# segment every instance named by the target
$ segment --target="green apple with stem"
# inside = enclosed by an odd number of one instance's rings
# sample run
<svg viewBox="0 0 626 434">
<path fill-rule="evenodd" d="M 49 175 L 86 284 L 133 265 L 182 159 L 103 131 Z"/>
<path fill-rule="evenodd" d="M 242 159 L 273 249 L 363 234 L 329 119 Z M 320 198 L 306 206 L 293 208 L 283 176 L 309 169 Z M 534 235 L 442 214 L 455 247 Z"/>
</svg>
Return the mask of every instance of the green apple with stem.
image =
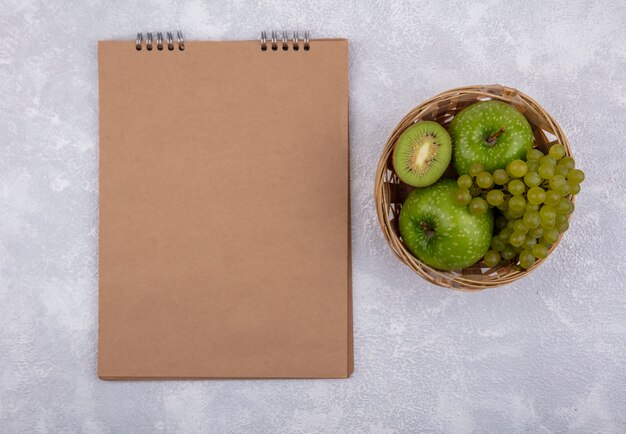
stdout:
<svg viewBox="0 0 626 434">
<path fill-rule="evenodd" d="M 482 258 L 489 249 L 492 237 L 494 221 L 492 210 L 477 215 L 471 214 L 467 206 L 458 204 L 454 200 L 454 194 L 458 188 L 454 179 L 441 179 L 436 183 L 426 188 L 416 188 L 408 196 L 401 209 L 399 219 L 399 230 L 405 245 L 412 254 L 427 265 L 440 270 L 455 270 L 465 268 L 475 263 Z"/>
<path fill-rule="evenodd" d="M 525 159 L 525 155 L 533 147 L 533 136 L 531 127 L 524 115 L 511 105 L 500 101 L 483 101 L 468 106 L 455 116 L 450 125 L 449 130 L 453 146 L 454 167 L 460 175 L 467 174 L 472 163 L 476 162 L 482 164 L 485 170 L 491 173 L 497 169 L 504 169 L 509 162 L 518 159 Z"/>
</svg>

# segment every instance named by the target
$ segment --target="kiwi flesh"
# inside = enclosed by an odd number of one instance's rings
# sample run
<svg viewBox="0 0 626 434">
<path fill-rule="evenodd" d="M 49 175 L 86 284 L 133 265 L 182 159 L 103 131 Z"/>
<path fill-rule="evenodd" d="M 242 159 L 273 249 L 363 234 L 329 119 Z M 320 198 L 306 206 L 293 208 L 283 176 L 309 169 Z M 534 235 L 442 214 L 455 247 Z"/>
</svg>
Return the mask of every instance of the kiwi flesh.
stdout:
<svg viewBox="0 0 626 434">
<path fill-rule="evenodd" d="M 452 147 L 450 135 L 442 126 L 435 122 L 429 121 L 424 121 L 415 124 L 406 129 L 396 141 L 393 156 L 393 166 L 397 176 L 405 183 L 417 187 L 424 187 L 435 183 L 442 175 L 450 163 Z"/>
</svg>

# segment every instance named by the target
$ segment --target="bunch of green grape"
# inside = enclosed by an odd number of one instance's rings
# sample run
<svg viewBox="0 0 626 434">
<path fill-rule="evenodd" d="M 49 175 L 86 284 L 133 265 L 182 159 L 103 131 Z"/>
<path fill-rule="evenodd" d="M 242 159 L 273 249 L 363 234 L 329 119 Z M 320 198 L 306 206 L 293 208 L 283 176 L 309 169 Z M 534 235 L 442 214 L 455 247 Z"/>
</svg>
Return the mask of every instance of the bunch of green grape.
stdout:
<svg viewBox="0 0 626 434">
<path fill-rule="evenodd" d="M 499 214 L 495 220 L 495 227 L 490 250 L 485 254 L 483 261 L 486 266 L 493 267 L 504 261 L 510 261 L 524 269 L 532 267 L 536 260 L 547 257 L 549 249 L 569 227 L 569 215 L 574 211 L 574 205 L 568 197 L 578 194 L 585 177 L 584 172 L 576 168 L 574 159 L 566 155 L 564 147 L 557 143 L 551 146 L 547 155 L 537 149 L 531 149 L 526 156 L 526 161 L 516 160 L 509 163 L 505 169 L 497 169 L 492 173 L 486 172 L 481 164 L 475 163 L 470 166 L 469 174 L 460 176 L 457 181 L 459 189 L 455 192 L 455 201 L 462 205 L 467 205 L 472 214 L 486 213 L 489 208 L 497 208 Z"/>
</svg>

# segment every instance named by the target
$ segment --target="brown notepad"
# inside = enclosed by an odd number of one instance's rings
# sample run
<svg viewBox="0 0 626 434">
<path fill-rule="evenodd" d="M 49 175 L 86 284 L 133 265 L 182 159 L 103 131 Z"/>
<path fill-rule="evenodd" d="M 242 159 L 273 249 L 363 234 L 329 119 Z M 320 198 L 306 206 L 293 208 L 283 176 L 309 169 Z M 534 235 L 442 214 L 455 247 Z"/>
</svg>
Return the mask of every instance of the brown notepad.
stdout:
<svg viewBox="0 0 626 434">
<path fill-rule="evenodd" d="M 150 51 L 144 39 L 137 51 L 134 41 L 103 41 L 99 42 L 100 145 L 99 296 L 98 374 L 102 379 L 183 378 L 346 378 L 353 371 L 351 297 L 348 136 L 348 41 L 341 39 L 311 40 L 306 51 L 303 42 L 278 41 L 276 51 L 269 40 L 264 51 L 260 41 L 190 41 L 180 50 L 178 42 L 164 41 L 161 51 L 154 40 Z"/>
</svg>

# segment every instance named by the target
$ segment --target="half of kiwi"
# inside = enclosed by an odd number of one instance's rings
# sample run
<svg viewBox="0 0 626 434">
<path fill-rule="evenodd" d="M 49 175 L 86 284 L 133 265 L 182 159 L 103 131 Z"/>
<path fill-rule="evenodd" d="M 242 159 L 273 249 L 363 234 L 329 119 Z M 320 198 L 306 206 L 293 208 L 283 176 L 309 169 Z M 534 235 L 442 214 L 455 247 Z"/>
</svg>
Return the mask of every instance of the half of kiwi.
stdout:
<svg viewBox="0 0 626 434">
<path fill-rule="evenodd" d="M 435 183 L 442 175 L 450 163 L 452 146 L 450 136 L 446 130 L 436 122 L 424 121 L 415 124 L 406 129 L 396 141 L 393 156 L 393 166 L 396 173 L 401 180 L 407 184 L 417 187 L 423 187 Z"/>
</svg>

